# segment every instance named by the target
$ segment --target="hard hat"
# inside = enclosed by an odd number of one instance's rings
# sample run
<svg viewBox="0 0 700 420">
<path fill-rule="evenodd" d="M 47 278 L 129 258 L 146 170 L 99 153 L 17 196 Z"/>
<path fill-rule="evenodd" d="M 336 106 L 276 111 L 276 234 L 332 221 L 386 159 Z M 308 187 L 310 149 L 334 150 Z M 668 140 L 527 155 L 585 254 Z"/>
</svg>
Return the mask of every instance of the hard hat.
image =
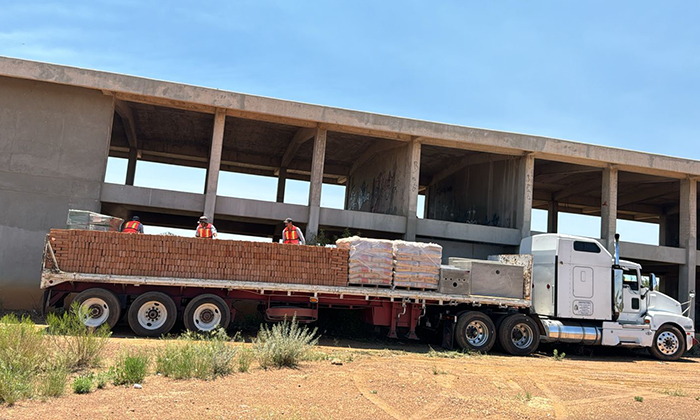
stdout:
<svg viewBox="0 0 700 420">
<path fill-rule="evenodd" d="M 293 223 L 293 220 L 290 218 L 286 218 L 284 221 L 285 225 L 287 223 Z"/>
<path fill-rule="evenodd" d="M 208 220 L 207 216 L 202 216 L 199 218 L 199 222 L 208 222 Z"/>
<path fill-rule="evenodd" d="M 139 216 L 133 216 L 132 220 L 135 221 L 140 221 L 140 220 Z"/>
</svg>

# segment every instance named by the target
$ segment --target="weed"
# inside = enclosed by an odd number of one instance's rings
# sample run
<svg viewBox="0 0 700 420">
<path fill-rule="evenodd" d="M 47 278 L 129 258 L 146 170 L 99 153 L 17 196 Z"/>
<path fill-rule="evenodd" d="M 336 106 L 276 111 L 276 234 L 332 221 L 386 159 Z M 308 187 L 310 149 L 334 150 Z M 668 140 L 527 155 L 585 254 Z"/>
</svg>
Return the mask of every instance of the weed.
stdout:
<svg viewBox="0 0 700 420">
<path fill-rule="evenodd" d="M 139 383 L 142 383 L 147 373 L 149 362 L 149 356 L 143 352 L 131 351 L 126 353 L 122 353 L 118 358 L 114 367 L 113 381 L 114 385 L 127 385 Z"/>
<path fill-rule="evenodd" d="M 110 367 L 109 371 L 102 371 L 95 375 L 95 382 L 97 389 L 104 389 L 109 382 L 113 382 L 115 377 L 115 371 L 114 367 Z"/>
<path fill-rule="evenodd" d="M 696 401 L 700 401 L 700 396 L 696 396 L 695 399 Z"/>
<path fill-rule="evenodd" d="M 553 352 L 553 356 L 552 356 L 555 361 L 561 361 L 566 357 L 566 353 L 562 352 L 560 352 L 556 349 L 554 349 Z"/>
<path fill-rule="evenodd" d="M 433 366 L 432 369 L 433 374 L 436 375 L 447 374 L 447 372 L 443 370 L 439 369 L 435 366 Z"/>
<path fill-rule="evenodd" d="M 169 343 L 156 354 L 156 371 L 167 377 L 171 377 L 175 379 L 184 379 L 195 378 L 207 380 L 230 374 L 234 369 L 233 362 L 238 350 L 230 344 L 230 339 L 224 330 L 220 328 L 212 332 L 204 334 L 190 332 L 182 335 L 179 340 Z M 239 357 L 239 370 L 241 361 Z"/>
<path fill-rule="evenodd" d="M 49 313 L 46 319 L 48 326 L 47 331 L 63 362 L 68 369 L 96 366 L 99 362 L 101 356 L 111 334 L 108 325 L 103 325 L 97 329 L 86 327 L 82 320 L 87 316 L 87 309 L 74 302 L 69 310 L 61 315 Z"/>
<path fill-rule="evenodd" d="M 46 359 L 47 350 L 43 342 L 43 334 L 28 317 L 17 318 L 14 314 L 7 314 L 0 319 L 0 401 L 11 405 L 19 400 L 31 397 L 34 393 L 37 375 Z"/>
<path fill-rule="evenodd" d="M 634 396 L 634 400 L 638 402 L 643 402 L 644 400 L 645 399 L 641 396 Z"/>
<path fill-rule="evenodd" d="M 444 358 L 453 359 L 465 357 L 473 357 L 482 356 L 481 353 L 469 350 L 460 351 L 450 350 L 438 351 L 429 346 L 429 351 L 427 354 L 428 357 L 433 358 Z"/>
<path fill-rule="evenodd" d="M 373 394 L 377 394 L 377 390 L 371 390 L 370 393 Z"/>
<path fill-rule="evenodd" d="M 61 397 L 65 392 L 65 388 L 68 381 L 68 371 L 64 365 L 61 362 L 49 367 L 41 378 L 39 384 L 39 391 L 42 396 L 47 397 Z"/>
<path fill-rule="evenodd" d="M 87 375 L 81 375 L 75 378 L 72 384 L 73 391 L 77 394 L 86 394 L 91 392 L 93 387 L 93 374 Z"/>
<path fill-rule="evenodd" d="M 248 372 L 253 359 L 254 359 L 254 353 L 252 349 L 244 347 L 239 349 L 238 360 L 238 371 L 242 373 Z"/>
<path fill-rule="evenodd" d="M 682 397 L 687 396 L 687 392 L 683 390 L 679 385 L 675 388 L 669 389 L 665 389 L 661 392 L 663 393 L 670 396 L 677 397 Z"/>
<path fill-rule="evenodd" d="M 532 397 L 532 395 L 530 391 L 526 391 L 525 394 L 518 393 L 516 396 L 517 399 L 523 401 L 531 401 Z"/>
<path fill-rule="evenodd" d="M 296 316 L 291 321 L 285 320 L 282 322 L 274 325 L 270 328 L 262 325 L 257 337 L 253 342 L 260 366 L 266 369 L 270 367 L 296 367 L 300 361 L 304 359 L 318 342 L 318 337 L 315 337 L 317 329 L 311 330 L 305 327 L 301 327 L 296 321 Z"/>
</svg>

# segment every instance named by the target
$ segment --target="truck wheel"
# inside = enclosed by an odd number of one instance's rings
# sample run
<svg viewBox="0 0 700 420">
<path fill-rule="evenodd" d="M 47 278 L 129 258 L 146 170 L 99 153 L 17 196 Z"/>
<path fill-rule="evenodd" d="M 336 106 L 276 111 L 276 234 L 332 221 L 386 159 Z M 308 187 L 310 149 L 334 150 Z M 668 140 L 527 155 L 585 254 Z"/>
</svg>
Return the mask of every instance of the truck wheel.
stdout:
<svg viewBox="0 0 700 420">
<path fill-rule="evenodd" d="M 538 327 L 535 321 L 530 317 L 524 314 L 513 314 L 505 318 L 502 322 L 499 329 L 499 344 L 508 354 L 521 356 L 528 355 L 535 351 L 538 347 L 540 342 L 540 335 Z"/>
<path fill-rule="evenodd" d="M 133 332 L 140 336 L 155 337 L 167 334 L 173 327 L 176 321 L 177 313 L 177 309 L 175 304 L 171 298 L 162 292 L 147 292 L 138 296 L 130 306 L 128 312 L 128 322 Z"/>
<path fill-rule="evenodd" d="M 97 328 L 105 324 L 112 328 L 114 327 L 120 318 L 121 312 L 121 306 L 116 296 L 111 292 L 107 290 L 99 288 L 91 288 L 80 293 L 75 297 L 74 301 L 80 304 L 81 311 L 85 309 L 85 316 L 82 320 L 87 327 Z"/>
<path fill-rule="evenodd" d="M 231 312 L 225 301 L 219 296 L 212 294 L 202 294 L 191 300 L 185 309 L 183 319 L 186 329 L 197 332 L 206 332 L 211 331 L 218 327 L 227 329 L 230 322 Z"/>
<path fill-rule="evenodd" d="M 465 350 L 484 352 L 490 351 L 494 344 L 496 339 L 496 328 L 491 318 L 480 312 L 470 311 L 461 314 L 458 318 L 455 328 L 455 339 L 459 347 Z"/>
<path fill-rule="evenodd" d="M 664 325 L 655 334 L 652 345 L 649 350 L 652 355 L 659 360 L 674 361 L 679 359 L 685 351 L 685 346 L 684 335 L 675 327 L 668 325 Z"/>
</svg>

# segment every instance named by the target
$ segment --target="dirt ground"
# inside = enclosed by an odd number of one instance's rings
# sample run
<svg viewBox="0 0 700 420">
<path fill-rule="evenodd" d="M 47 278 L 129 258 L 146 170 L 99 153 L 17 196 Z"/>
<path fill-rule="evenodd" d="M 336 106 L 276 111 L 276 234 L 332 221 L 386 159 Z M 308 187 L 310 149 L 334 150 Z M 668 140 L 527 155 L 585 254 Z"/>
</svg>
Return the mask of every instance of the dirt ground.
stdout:
<svg viewBox="0 0 700 420">
<path fill-rule="evenodd" d="M 336 341 L 319 347 L 318 352 L 341 360 L 343 365 L 334 365 L 328 360 L 305 362 L 297 369 L 263 370 L 254 365 L 249 373 L 238 373 L 212 381 L 187 380 L 179 381 L 157 376 L 147 376 L 142 389 L 110 386 L 87 395 L 67 394 L 63 397 L 46 401 L 22 401 L 12 407 L 0 406 L 0 418 L 141 418 L 145 417 L 182 418 L 333 418 L 337 419 L 502 418 L 698 418 L 700 411 L 700 358 L 689 358 L 668 364 L 626 351 L 599 356 L 567 356 L 559 362 L 544 352 L 530 357 L 512 357 L 503 355 L 439 357 L 425 345 L 404 346 L 404 350 L 371 348 L 378 345 L 354 342 Z M 162 340 L 111 338 L 106 363 L 120 351 L 130 348 L 154 348 L 163 344 Z"/>
</svg>

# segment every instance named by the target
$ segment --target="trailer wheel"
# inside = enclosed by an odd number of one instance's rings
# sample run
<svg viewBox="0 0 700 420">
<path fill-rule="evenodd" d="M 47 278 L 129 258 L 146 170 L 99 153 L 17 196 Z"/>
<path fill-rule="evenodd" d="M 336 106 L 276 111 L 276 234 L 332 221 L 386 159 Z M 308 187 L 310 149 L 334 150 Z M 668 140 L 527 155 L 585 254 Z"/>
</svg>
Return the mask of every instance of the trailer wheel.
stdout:
<svg viewBox="0 0 700 420">
<path fill-rule="evenodd" d="M 650 353 L 656 358 L 660 360 L 673 361 L 677 360 L 682 356 L 685 351 L 685 345 L 684 336 L 677 328 L 670 325 L 664 325 L 655 334 L 652 345 L 649 349 Z"/>
<path fill-rule="evenodd" d="M 171 298 L 162 292 L 147 292 L 138 296 L 130 306 L 128 312 L 128 322 L 133 332 L 140 336 L 155 337 L 167 334 L 173 327 L 176 321 L 177 313 L 177 309 L 175 304 Z"/>
<path fill-rule="evenodd" d="M 459 347 L 465 350 L 484 352 L 490 351 L 494 344 L 496 339 L 496 328 L 491 318 L 480 312 L 471 311 L 460 314 L 455 327 L 455 339 Z"/>
<path fill-rule="evenodd" d="M 218 327 L 227 329 L 230 322 L 231 312 L 225 301 L 219 296 L 212 294 L 202 294 L 191 300 L 185 309 L 183 319 L 186 329 L 197 332 L 206 332 L 211 331 Z"/>
<path fill-rule="evenodd" d="M 540 341 L 540 336 L 539 329 L 535 321 L 530 317 L 524 314 L 513 314 L 505 318 L 502 322 L 499 329 L 499 343 L 506 352 L 512 355 L 522 356 L 531 354 L 538 348 Z"/>
<path fill-rule="evenodd" d="M 121 317 L 121 307 L 117 298 L 113 293 L 107 290 L 99 288 L 91 288 L 80 293 L 75 297 L 74 301 L 80 305 L 81 311 L 86 310 L 85 315 L 82 320 L 87 327 L 96 328 L 106 324 L 112 329 Z"/>
</svg>

